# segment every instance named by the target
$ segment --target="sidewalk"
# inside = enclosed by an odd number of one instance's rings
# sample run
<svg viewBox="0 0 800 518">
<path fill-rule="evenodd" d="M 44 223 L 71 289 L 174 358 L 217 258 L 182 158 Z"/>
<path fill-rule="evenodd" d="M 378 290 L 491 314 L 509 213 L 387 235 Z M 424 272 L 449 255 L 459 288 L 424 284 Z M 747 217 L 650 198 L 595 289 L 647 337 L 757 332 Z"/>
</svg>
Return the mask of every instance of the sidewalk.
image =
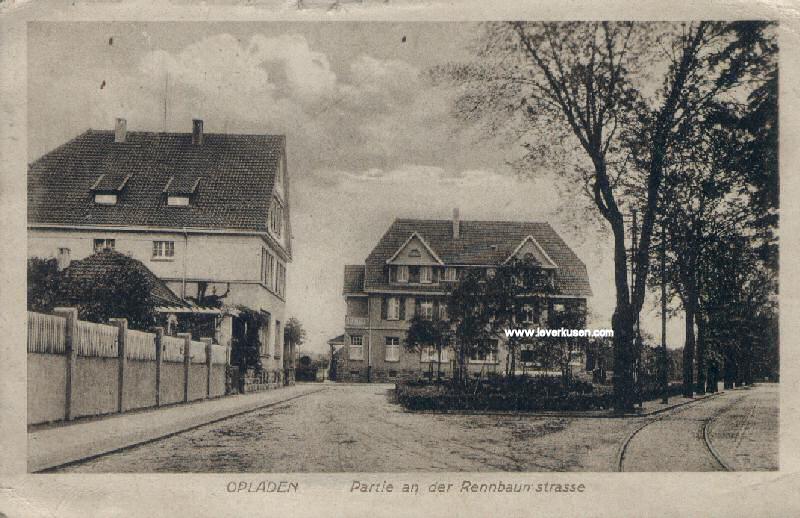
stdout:
<svg viewBox="0 0 800 518">
<path fill-rule="evenodd" d="M 148 442 L 226 418 L 283 402 L 315 392 L 328 389 L 318 384 L 303 384 L 268 391 L 224 397 L 217 399 L 200 401 L 163 408 L 115 415 L 104 418 L 32 431 L 28 433 L 28 472 L 36 472 Z"/>
</svg>

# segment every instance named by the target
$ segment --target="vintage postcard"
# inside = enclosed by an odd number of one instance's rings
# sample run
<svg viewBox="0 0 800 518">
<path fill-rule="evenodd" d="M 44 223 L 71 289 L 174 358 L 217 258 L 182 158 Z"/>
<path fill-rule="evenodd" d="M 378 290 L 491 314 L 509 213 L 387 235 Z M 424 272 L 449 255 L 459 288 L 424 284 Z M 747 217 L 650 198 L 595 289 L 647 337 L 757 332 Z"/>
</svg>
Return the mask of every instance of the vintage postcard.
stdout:
<svg viewBox="0 0 800 518">
<path fill-rule="evenodd" d="M 8 516 L 226 516 L 230 515 L 463 516 L 792 516 L 800 512 L 794 458 L 796 361 L 790 327 L 795 307 L 791 203 L 797 42 L 789 7 L 707 4 L 676 8 L 623 2 L 574 10 L 549 2 L 489 7 L 465 1 L 462 11 L 435 2 L 75 3 L 69 6 L 34 1 L 3 5 L 3 146 L 5 363 L 2 399 L 5 465 L 0 512 Z"/>
</svg>

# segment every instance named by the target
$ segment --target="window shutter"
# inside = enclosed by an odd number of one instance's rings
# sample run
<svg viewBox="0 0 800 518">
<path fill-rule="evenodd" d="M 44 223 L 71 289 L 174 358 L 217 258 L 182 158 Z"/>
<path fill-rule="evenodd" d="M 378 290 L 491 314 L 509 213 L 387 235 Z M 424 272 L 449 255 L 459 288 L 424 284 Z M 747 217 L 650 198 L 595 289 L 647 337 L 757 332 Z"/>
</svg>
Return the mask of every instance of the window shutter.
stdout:
<svg viewBox="0 0 800 518">
<path fill-rule="evenodd" d="M 396 274 L 396 267 L 392 266 L 388 266 L 389 272 L 389 281 L 390 283 L 395 282 L 397 277 Z"/>
<path fill-rule="evenodd" d="M 416 316 L 420 316 L 421 299 L 415 297 L 414 302 L 415 307 L 414 311 L 414 315 Z"/>
<path fill-rule="evenodd" d="M 399 319 L 401 320 L 405 320 L 405 309 L 406 301 L 405 297 L 400 297 L 399 300 Z"/>
<path fill-rule="evenodd" d="M 434 320 L 435 319 L 439 319 L 440 318 L 439 311 L 439 301 L 434 299 L 433 304 L 433 310 L 432 308 Z"/>
<path fill-rule="evenodd" d="M 381 297 L 383 298 L 378 299 L 381 306 L 381 320 L 386 320 L 387 318 L 387 301 L 386 297 Z"/>
<path fill-rule="evenodd" d="M 407 317 L 409 320 L 415 315 L 416 307 L 415 303 L 415 299 L 411 297 L 407 298 L 407 303 L 410 304 L 410 308 L 407 308 L 407 314 L 406 312 Z"/>
</svg>

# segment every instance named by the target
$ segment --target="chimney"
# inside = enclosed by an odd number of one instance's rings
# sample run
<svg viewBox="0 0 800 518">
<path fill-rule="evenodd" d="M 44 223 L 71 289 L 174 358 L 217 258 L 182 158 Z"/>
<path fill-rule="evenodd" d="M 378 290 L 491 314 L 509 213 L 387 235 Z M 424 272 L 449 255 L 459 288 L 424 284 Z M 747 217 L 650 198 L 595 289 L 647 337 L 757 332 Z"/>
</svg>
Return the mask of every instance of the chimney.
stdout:
<svg viewBox="0 0 800 518">
<path fill-rule="evenodd" d="M 203 139 L 203 119 L 193 119 L 192 142 L 193 145 L 202 145 Z"/>
<path fill-rule="evenodd" d="M 453 211 L 452 226 L 453 239 L 459 239 L 460 235 L 460 228 L 459 209 L 454 207 Z"/>
<path fill-rule="evenodd" d="M 126 142 L 127 129 L 126 126 L 126 119 L 122 118 L 117 118 L 115 128 L 115 136 L 114 143 L 122 143 Z"/>
</svg>

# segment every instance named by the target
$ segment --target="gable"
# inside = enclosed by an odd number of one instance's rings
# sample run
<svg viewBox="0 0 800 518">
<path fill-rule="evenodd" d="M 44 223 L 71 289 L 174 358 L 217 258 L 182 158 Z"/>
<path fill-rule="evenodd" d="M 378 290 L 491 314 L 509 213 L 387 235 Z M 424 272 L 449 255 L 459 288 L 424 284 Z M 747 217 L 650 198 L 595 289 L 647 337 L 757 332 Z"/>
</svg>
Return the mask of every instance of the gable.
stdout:
<svg viewBox="0 0 800 518">
<path fill-rule="evenodd" d="M 426 242 L 417 234 L 414 232 L 389 260 L 387 260 L 387 264 L 400 265 L 437 265 L 444 264 Z"/>
<path fill-rule="evenodd" d="M 535 261 L 541 268 L 550 269 L 556 268 L 558 267 L 539 244 L 532 236 L 528 236 L 523 241 L 509 257 L 505 262 L 507 262 L 513 259 L 522 260 L 529 258 Z"/>
</svg>

